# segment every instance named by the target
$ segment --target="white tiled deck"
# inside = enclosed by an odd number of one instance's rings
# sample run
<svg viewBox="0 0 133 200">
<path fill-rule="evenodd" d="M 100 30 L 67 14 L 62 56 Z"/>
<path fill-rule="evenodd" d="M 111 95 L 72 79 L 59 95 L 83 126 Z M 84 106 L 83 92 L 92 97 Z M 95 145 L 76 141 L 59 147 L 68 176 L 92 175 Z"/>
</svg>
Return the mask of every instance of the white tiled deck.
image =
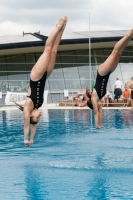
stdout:
<svg viewBox="0 0 133 200">
<path fill-rule="evenodd" d="M 60 106 L 60 107 L 56 104 L 45 104 L 39 109 L 90 109 L 87 107 L 83 107 L 69 106 L 63 106 L 65 107 L 61 106 L 63 107 Z M 12 110 L 19 109 L 15 106 L 1 106 L 0 109 L 0 111 L 7 110 Z M 103 109 L 131 109 L 131 107 L 103 107 Z"/>
</svg>

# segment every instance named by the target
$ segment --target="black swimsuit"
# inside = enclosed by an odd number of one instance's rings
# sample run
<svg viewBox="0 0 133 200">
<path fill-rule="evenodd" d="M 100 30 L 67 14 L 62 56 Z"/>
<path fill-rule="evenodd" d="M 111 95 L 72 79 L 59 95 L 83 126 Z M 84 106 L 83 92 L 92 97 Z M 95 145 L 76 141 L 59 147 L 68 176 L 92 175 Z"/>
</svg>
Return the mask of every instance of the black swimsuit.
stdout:
<svg viewBox="0 0 133 200">
<path fill-rule="evenodd" d="M 32 98 L 31 99 L 32 101 L 34 105 L 35 106 L 33 107 L 38 109 L 43 103 L 43 96 L 45 84 L 47 76 L 47 72 L 45 72 L 41 79 L 37 81 L 32 81 L 30 78 L 30 81 L 31 95 L 26 97 Z"/>
<path fill-rule="evenodd" d="M 97 75 L 95 87 L 94 87 L 96 91 L 99 98 L 99 99 L 103 99 L 102 98 L 106 93 L 106 89 L 109 77 L 109 76 L 111 72 L 110 72 L 104 76 L 99 75 L 98 71 L 97 70 Z"/>
</svg>

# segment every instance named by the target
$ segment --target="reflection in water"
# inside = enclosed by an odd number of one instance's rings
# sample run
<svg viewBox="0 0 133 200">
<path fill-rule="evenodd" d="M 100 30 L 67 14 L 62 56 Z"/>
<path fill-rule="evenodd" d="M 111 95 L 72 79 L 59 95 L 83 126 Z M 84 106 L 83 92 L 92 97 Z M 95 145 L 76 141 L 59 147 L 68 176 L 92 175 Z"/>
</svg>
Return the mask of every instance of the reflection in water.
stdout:
<svg viewBox="0 0 133 200">
<path fill-rule="evenodd" d="M 104 153 L 99 154 L 101 155 L 96 155 L 95 164 L 96 167 L 101 168 L 105 167 L 104 158 Z"/>
<path fill-rule="evenodd" d="M 124 118 L 124 120 L 125 124 L 124 124 L 126 128 L 127 126 L 127 129 L 130 125 L 131 121 L 130 110 L 125 110 L 124 114 L 123 112 Z"/>
<path fill-rule="evenodd" d="M 110 199 L 108 197 L 109 193 L 108 195 L 108 190 L 107 181 L 104 175 L 102 173 L 101 176 L 97 175 L 94 174 L 94 179 L 91 184 L 91 188 L 88 193 L 87 196 L 88 196 L 90 200 L 106 200 Z"/>
<path fill-rule="evenodd" d="M 39 200 L 43 199 L 42 200 L 47 198 L 48 194 L 47 190 L 46 190 L 47 188 L 45 183 L 45 179 L 41 178 L 43 177 L 41 173 L 41 171 L 38 164 L 38 167 L 37 165 L 35 166 L 28 165 L 24 167 L 25 176 L 25 180 L 26 192 L 28 198 L 26 199 L 31 200 L 35 200 L 39 199 Z"/>
<path fill-rule="evenodd" d="M 64 120 L 65 118 L 65 122 L 69 122 L 69 110 L 65 110 L 64 115 L 65 113 Z"/>
<path fill-rule="evenodd" d="M 87 196 L 91 198 L 89 199 L 96 200 L 94 199 L 98 200 L 96 199 L 103 200 L 108 199 L 107 196 L 107 181 L 105 175 L 102 171 L 98 173 L 99 168 L 100 169 L 102 169 L 106 168 L 104 160 L 105 154 L 103 153 L 99 153 L 101 154 L 96 155 L 94 162 L 95 164 L 95 168 L 98 170 L 94 173 L 93 171 L 93 177 L 94 177 L 92 181 L 92 183 L 90 183 L 90 188 L 91 188 L 88 193 Z"/>
</svg>

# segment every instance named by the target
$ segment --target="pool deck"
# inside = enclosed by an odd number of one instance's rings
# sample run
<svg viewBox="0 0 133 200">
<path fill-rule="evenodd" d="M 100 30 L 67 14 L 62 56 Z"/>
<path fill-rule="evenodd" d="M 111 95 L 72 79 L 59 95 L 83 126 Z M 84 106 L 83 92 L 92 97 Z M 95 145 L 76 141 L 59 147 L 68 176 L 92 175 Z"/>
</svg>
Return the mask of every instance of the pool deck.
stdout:
<svg viewBox="0 0 133 200">
<path fill-rule="evenodd" d="M 90 109 L 87 107 L 82 107 L 68 106 L 59 106 L 56 104 L 45 104 L 39 109 Z M 19 109 L 15 106 L 1 106 L 0 109 L 0 111 L 9 110 L 15 110 Z M 129 109 L 130 111 L 131 107 L 103 107 L 103 109 Z"/>
</svg>

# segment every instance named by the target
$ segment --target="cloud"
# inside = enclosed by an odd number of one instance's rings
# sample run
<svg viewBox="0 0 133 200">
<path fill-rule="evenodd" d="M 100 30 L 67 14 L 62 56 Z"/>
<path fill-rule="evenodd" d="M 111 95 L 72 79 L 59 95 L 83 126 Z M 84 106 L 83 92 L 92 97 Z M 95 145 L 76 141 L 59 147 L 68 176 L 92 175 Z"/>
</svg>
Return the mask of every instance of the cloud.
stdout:
<svg viewBox="0 0 133 200">
<path fill-rule="evenodd" d="M 78 31 L 88 31 L 89 25 L 89 12 L 90 14 L 90 26 L 91 30 L 118 30 L 122 29 L 124 30 L 132 28 L 132 24 L 133 14 L 132 10 L 133 6 L 133 0 L 123 0 L 119 1 L 113 0 L 55 0 L 46 1 L 42 0 L 34 0 L 30 1 L 24 0 L 5 0 L 1 1 L 0 8 L 0 35 L 5 34 L 22 34 L 23 31 L 27 32 L 35 32 L 40 30 L 42 32 L 48 32 L 52 30 L 60 17 L 67 14 L 69 20 L 65 31 L 69 32 Z"/>
</svg>

